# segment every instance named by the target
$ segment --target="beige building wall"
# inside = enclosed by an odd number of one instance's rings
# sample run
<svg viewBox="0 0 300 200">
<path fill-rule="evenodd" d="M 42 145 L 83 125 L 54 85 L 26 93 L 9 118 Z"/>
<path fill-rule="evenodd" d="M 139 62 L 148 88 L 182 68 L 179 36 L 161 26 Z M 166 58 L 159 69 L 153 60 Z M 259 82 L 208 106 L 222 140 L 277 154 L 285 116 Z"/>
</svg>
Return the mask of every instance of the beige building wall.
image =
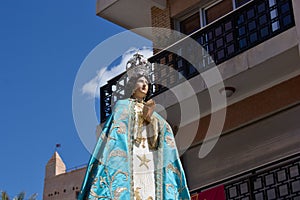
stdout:
<svg viewBox="0 0 300 200">
<path fill-rule="evenodd" d="M 45 174 L 46 174 L 44 181 L 44 185 L 43 200 L 73 200 L 77 199 L 85 173 L 87 167 L 85 167 L 68 172 L 66 172 L 65 164 L 57 152 L 56 151 L 48 162 L 46 166 L 46 170 Z M 64 168 L 60 167 L 64 165 Z"/>
</svg>

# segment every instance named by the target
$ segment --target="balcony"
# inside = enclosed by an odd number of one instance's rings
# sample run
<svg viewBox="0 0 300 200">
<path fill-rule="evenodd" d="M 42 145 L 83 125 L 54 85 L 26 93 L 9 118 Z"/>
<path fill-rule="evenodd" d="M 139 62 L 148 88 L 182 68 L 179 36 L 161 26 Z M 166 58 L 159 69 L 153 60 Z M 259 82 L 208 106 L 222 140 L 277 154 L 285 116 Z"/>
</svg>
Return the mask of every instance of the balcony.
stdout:
<svg viewBox="0 0 300 200">
<path fill-rule="evenodd" d="M 195 52 L 192 48 L 194 47 L 184 45 L 185 39 L 173 44 L 168 48 L 160 52 L 149 59 L 156 67 L 160 64 L 166 65 L 175 69 L 177 73 L 171 73 L 164 68 L 154 67 L 153 76 L 156 82 L 164 83 L 169 88 L 173 87 L 181 83 L 184 79 L 188 79 L 195 88 L 199 99 L 202 103 L 201 111 L 208 112 L 209 102 L 201 96 L 206 87 L 199 75 L 208 71 L 216 64 L 221 74 L 225 84 L 239 84 L 239 97 L 235 101 L 247 95 L 258 88 L 262 88 L 266 85 L 294 72 L 300 68 L 294 63 L 299 63 L 299 51 L 293 11 L 293 5 L 292 0 L 282 0 L 272 4 L 265 0 L 258 0 L 251 2 L 198 31 L 189 36 L 199 43 L 205 51 Z M 101 87 L 101 122 L 105 121 L 107 116 L 111 113 L 111 102 L 124 98 L 123 90 L 127 79 L 119 80 L 122 74 L 109 81 L 107 85 Z M 165 92 L 172 95 L 166 88 L 160 84 L 155 84 L 151 89 L 154 96 L 158 98 L 157 102 L 162 102 L 167 107 L 175 104 L 172 100 L 164 98 L 159 98 L 158 95 Z M 196 66 L 191 65 L 184 57 L 193 60 L 191 57 L 201 58 Z M 122 83 L 117 85 L 117 81 Z"/>
<path fill-rule="evenodd" d="M 151 27 L 151 7 L 155 6 L 164 9 L 166 6 L 166 0 L 97 0 L 96 7 L 96 14 L 101 17 L 127 29 L 132 29 L 140 27 Z M 144 33 L 138 33 L 142 35 Z"/>
<path fill-rule="evenodd" d="M 280 159 L 244 172 L 242 173 L 207 186 L 200 188 L 191 192 L 192 197 L 198 196 L 201 192 L 206 191 L 212 191 L 217 187 L 222 188 L 218 190 L 220 192 L 224 191 L 227 200 L 236 199 L 281 199 L 279 198 L 287 199 L 291 199 L 299 197 L 300 193 L 299 181 L 300 177 L 299 169 L 300 165 L 300 156 L 299 152 L 297 153 Z"/>
</svg>

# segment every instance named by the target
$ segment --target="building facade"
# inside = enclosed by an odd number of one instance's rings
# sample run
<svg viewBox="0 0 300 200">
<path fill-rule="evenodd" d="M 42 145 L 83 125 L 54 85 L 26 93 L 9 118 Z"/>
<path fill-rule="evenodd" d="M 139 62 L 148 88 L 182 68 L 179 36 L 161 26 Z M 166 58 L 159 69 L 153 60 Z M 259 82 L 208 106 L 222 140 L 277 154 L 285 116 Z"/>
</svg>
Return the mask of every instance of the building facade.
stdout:
<svg viewBox="0 0 300 200">
<path fill-rule="evenodd" d="M 128 29 L 133 29 L 141 27 L 158 27 L 176 30 L 189 36 L 179 41 L 172 41 L 169 48 L 161 49 L 154 49 L 154 56 L 149 59 L 153 63 L 169 66 L 173 70 L 154 68 L 154 81 L 167 84 L 171 89 L 181 83 L 183 77 L 189 81 L 195 91 L 201 113 L 199 118 L 193 119 L 178 130 L 183 135 L 189 135 L 191 126 L 198 126 L 196 135 L 192 143 L 181 157 L 193 199 L 203 199 L 207 195 L 221 191 L 225 199 L 300 199 L 300 125 L 299 121 L 300 111 L 300 48 L 299 44 L 300 34 L 300 1 L 295 0 L 159 0 L 97 0 L 97 15 Z M 180 105 L 189 102 L 189 97 L 183 98 L 179 103 L 172 91 L 160 85 L 153 85 L 154 100 L 165 107 L 167 119 L 175 131 L 180 123 Z M 101 88 L 101 118 L 103 122 L 111 111 L 112 87 L 116 86 L 121 76 L 117 76 Z M 226 97 L 227 106 L 212 109 L 211 89 L 223 93 Z M 221 84 L 215 84 L 209 85 L 204 77 L 216 66 L 223 80 Z M 202 145 L 218 137 L 218 141 L 209 154 L 202 158 L 198 155 Z M 222 121 L 214 120 L 214 116 L 222 113 L 226 108 L 226 116 L 220 137 L 213 127 L 218 127 Z M 181 45 L 189 38 L 194 39 L 206 51 L 195 51 L 192 45 Z M 136 32 L 152 40 L 154 45 L 162 40 L 134 30 Z M 197 63 L 192 64 L 185 58 L 196 57 Z M 113 92 L 118 98 L 122 98 L 122 92 Z M 180 150 L 183 145 L 179 139 L 177 144 Z M 186 57 L 181 53 L 173 52 L 186 52 Z M 164 40 L 171 39 L 165 36 Z"/>
<path fill-rule="evenodd" d="M 43 194 L 43 200 L 76 200 L 79 193 L 83 178 L 84 178 L 86 167 L 82 167 L 75 169 L 66 171 L 66 166 L 56 150 L 53 155 L 48 162 L 45 169 L 44 189 Z"/>
<path fill-rule="evenodd" d="M 178 73 L 174 73 L 165 68 L 155 68 L 153 73 L 156 81 L 173 88 L 182 83 L 182 76 L 189 81 L 195 91 L 201 113 L 200 117 L 192 120 L 179 129 L 180 120 L 180 105 L 190 102 L 189 96 L 178 101 L 173 93 L 160 85 L 153 85 L 154 100 L 165 108 L 167 119 L 179 136 L 191 134 L 191 127 L 198 126 L 197 132 L 192 143 L 181 157 L 185 170 L 189 187 L 193 199 L 261 199 L 300 199 L 300 93 L 300 0 L 153 0 L 97 0 L 97 15 L 128 29 L 143 27 L 159 27 L 178 31 L 197 41 L 206 52 L 194 51 L 193 46 L 180 45 L 187 39 L 177 41 L 173 38 L 163 37 L 152 37 L 142 32 L 134 31 L 152 40 L 154 45 L 164 40 L 171 46 L 164 49 L 154 49 L 155 55 L 149 59 L 152 63 L 162 64 L 170 67 Z M 67 171 L 64 163 L 56 151 L 46 166 L 43 200 L 76 199 L 86 168 Z M 101 88 L 101 119 L 103 123 L 111 111 L 112 87 L 116 86 L 121 76 L 117 76 Z M 210 93 L 214 89 L 226 95 L 227 106 L 213 110 Z M 216 84 L 209 87 L 204 77 L 215 65 L 220 73 L 224 85 Z M 218 141 L 210 153 L 203 158 L 199 158 L 199 152 L 202 146 L 209 141 L 204 139 L 208 137 L 212 139 L 219 137 Z M 213 120 L 215 115 L 223 113 L 226 107 L 226 114 L 220 137 L 214 128 L 223 122 Z M 187 52 L 188 58 L 195 57 L 197 62 L 192 64 L 186 60 L 181 52 Z M 179 138 L 177 145 L 180 150 L 186 145 Z M 118 98 L 122 98 L 121 86 L 115 94 Z"/>
</svg>

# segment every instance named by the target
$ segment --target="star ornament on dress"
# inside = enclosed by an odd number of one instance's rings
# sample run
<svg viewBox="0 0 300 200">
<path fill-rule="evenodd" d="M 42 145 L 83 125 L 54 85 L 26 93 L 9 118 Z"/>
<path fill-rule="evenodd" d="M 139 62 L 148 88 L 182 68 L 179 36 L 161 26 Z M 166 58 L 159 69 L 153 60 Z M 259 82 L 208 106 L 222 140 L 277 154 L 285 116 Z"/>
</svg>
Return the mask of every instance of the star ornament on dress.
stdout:
<svg viewBox="0 0 300 200">
<path fill-rule="evenodd" d="M 133 76 L 134 77 L 144 76 L 149 78 L 151 70 L 152 65 L 151 64 L 148 60 L 143 57 L 143 55 L 142 55 L 138 53 L 134 54 L 132 58 L 127 62 L 126 67 L 127 74 L 130 80 Z"/>
<path fill-rule="evenodd" d="M 144 156 L 141 156 L 137 155 L 137 156 L 141 162 L 139 166 L 140 167 L 144 165 L 145 165 L 146 168 L 149 169 L 148 164 L 148 162 L 152 161 L 149 159 L 148 160 L 145 154 L 142 155 Z"/>
</svg>

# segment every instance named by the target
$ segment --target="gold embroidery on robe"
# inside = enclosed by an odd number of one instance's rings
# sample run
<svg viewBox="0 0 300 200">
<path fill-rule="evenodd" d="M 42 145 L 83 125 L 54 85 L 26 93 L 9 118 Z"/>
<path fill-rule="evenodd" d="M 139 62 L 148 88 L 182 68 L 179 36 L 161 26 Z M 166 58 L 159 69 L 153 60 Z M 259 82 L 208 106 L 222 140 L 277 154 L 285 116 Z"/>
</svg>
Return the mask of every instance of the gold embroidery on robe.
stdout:
<svg viewBox="0 0 300 200">
<path fill-rule="evenodd" d="M 117 149 L 118 150 L 115 150 L 111 151 L 107 159 L 107 161 L 109 161 L 111 157 L 122 157 L 126 158 L 126 162 L 127 160 L 127 153 L 125 151 Z"/>
<path fill-rule="evenodd" d="M 181 183 L 180 188 L 182 185 L 182 175 L 180 171 L 173 165 L 170 163 L 169 163 L 167 167 L 167 170 L 171 170 L 173 173 L 177 174 L 177 175 L 180 180 L 180 185 Z"/>
<path fill-rule="evenodd" d="M 148 164 L 148 162 L 152 161 L 149 159 L 148 160 L 145 154 L 142 155 L 144 156 L 141 156 L 137 155 L 137 156 L 141 162 L 139 166 L 140 167 L 144 165 L 145 165 L 146 168 L 149 169 Z"/>
<path fill-rule="evenodd" d="M 172 184 L 166 184 L 166 191 L 169 193 L 171 193 L 169 189 L 170 187 L 174 189 L 174 185 Z"/>
<path fill-rule="evenodd" d="M 120 198 L 120 196 L 123 191 L 127 190 L 127 188 L 123 187 L 121 188 L 117 188 L 114 192 L 114 198 L 112 199 L 117 200 L 121 199 Z"/>
<path fill-rule="evenodd" d="M 126 123 L 120 122 L 119 121 L 119 126 L 117 130 L 117 133 L 121 134 L 125 134 L 127 132 L 127 128 L 125 124 Z"/>
<path fill-rule="evenodd" d="M 135 200 L 142 200 L 142 198 L 141 198 L 139 190 L 142 189 L 140 187 L 136 187 L 135 191 L 134 189 L 134 194 Z"/>
<path fill-rule="evenodd" d="M 175 148 L 175 143 L 174 139 L 170 136 L 167 136 L 165 140 L 168 145 L 172 148 Z"/>
<path fill-rule="evenodd" d="M 167 167 L 167 170 L 169 170 L 176 174 L 180 180 L 180 185 L 178 189 L 177 190 L 176 192 L 175 187 L 173 184 L 166 184 L 167 187 L 166 188 L 168 193 L 171 193 L 169 189 L 170 187 L 174 189 L 174 199 L 177 199 L 177 194 L 182 192 L 185 188 L 182 183 L 183 183 L 182 180 L 182 175 L 180 171 L 175 166 L 170 163 L 169 163 Z"/>
<path fill-rule="evenodd" d="M 166 184 L 166 190 L 169 194 L 170 193 L 172 192 L 168 189 L 171 188 L 172 188 L 174 192 L 174 199 L 177 199 L 177 193 L 175 189 L 175 186 L 172 184 Z"/>
<path fill-rule="evenodd" d="M 107 177 L 104 177 L 100 176 L 100 186 L 102 189 L 103 185 L 101 184 L 103 184 L 107 185 L 106 178 Z"/>
<path fill-rule="evenodd" d="M 172 133 L 172 130 L 170 125 L 168 124 L 166 124 L 166 128 L 169 133 Z"/>
<path fill-rule="evenodd" d="M 109 198 L 109 196 L 98 196 L 94 191 L 95 188 L 97 188 L 96 182 L 97 183 L 98 181 L 101 188 L 107 187 L 107 188 L 109 191 L 111 198 L 113 195 L 113 200 L 119 200 L 119 198 L 122 192 L 128 189 L 124 187 L 118 187 L 114 190 L 112 190 L 112 186 L 114 181 L 115 181 L 115 177 L 119 174 L 123 174 L 125 176 L 125 180 L 123 181 L 127 181 L 128 179 L 128 173 L 124 172 L 120 170 L 116 171 L 111 177 L 107 168 L 105 168 L 104 171 L 106 173 L 106 177 L 100 176 L 100 181 L 98 177 L 94 178 L 93 183 L 92 181 L 92 186 L 90 190 L 90 194 L 94 197 L 99 198 Z M 107 181 L 106 179 L 107 177 Z"/>
<path fill-rule="evenodd" d="M 91 189 L 90 194 L 90 195 L 99 199 L 100 197 L 100 199 L 103 198 L 108 198 L 105 196 L 100 196 L 98 195 L 93 191 Z"/>
</svg>

